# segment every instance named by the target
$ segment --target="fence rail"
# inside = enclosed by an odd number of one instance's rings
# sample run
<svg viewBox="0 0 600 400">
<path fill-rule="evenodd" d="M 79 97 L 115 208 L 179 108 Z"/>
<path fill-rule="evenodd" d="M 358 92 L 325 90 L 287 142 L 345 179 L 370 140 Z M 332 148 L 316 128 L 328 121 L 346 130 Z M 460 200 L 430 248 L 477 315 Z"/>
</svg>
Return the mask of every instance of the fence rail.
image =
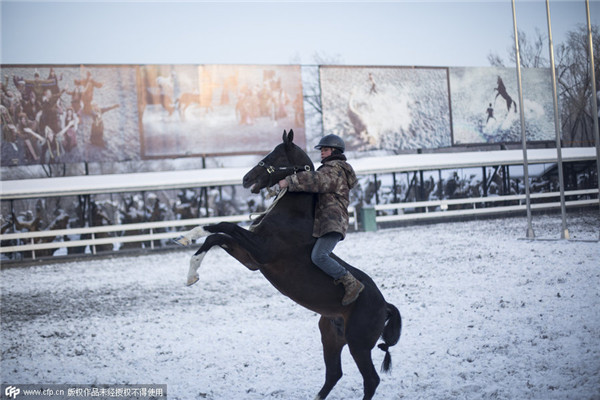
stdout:
<svg viewBox="0 0 600 400">
<path fill-rule="evenodd" d="M 154 240 L 167 240 L 175 238 L 181 235 L 182 231 L 155 232 L 159 229 L 172 228 L 187 226 L 207 225 L 223 222 L 229 222 L 238 223 L 251 221 L 251 214 L 190 219 L 163 221 L 129 224 L 113 225 L 79 228 L 12 233 L 0 235 L 0 241 L 15 241 L 19 243 L 15 245 L 0 246 L 0 253 L 10 253 L 32 251 L 32 258 L 35 259 L 35 251 L 56 249 L 72 247 L 83 247 L 90 246 L 91 254 L 96 254 L 95 246 L 120 243 L 150 242 L 150 248 L 154 248 Z M 54 241 L 42 243 L 36 243 L 34 239 L 53 237 L 61 238 L 70 235 L 92 235 L 91 239 L 60 241 Z M 134 235 L 116 236 L 99 238 L 95 236 L 100 233 L 119 233 L 134 230 L 145 231 L 149 233 Z M 351 224 L 357 229 L 358 223 L 355 210 L 352 206 L 349 210 Z"/>
<path fill-rule="evenodd" d="M 526 204 L 523 204 L 527 196 L 523 195 L 514 195 L 444 200 L 383 204 L 374 206 L 375 210 L 383 212 L 393 210 L 404 211 L 408 209 L 424 209 L 424 211 L 391 215 L 376 215 L 376 222 L 386 222 L 416 220 L 421 220 L 461 216 L 488 215 L 499 214 L 526 210 Z M 567 207 L 599 206 L 598 189 L 567 191 L 563 194 L 567 197 L 581 196 L 594 198 L 564 201 Z M 560 201 L 532 203 L 536 200 L 558 198 L 561 192 L 549 192 L 545 193 L 536 193 L 529 195 L 532 201 L 531 208 L 537 210 L 560 208 Z M 484 205 L 488 204 L 504 202 L 516 202 L 520 204 L 507 206 L 497 205 L 490 207 Z M 450 210 L 448 206 L 462 206 L 471 204 L 471 208 Z M 431 207 L 440 208 L 436 211 L 429 211 Z M 485 207 L 477 208 L 478 204 Z"/>
<path fill-rule="evenodd" d="M 149 242 L 152 249 L 155 241 L 172 239 L 181 235 L 181 231 L 156 232 L 156 230 L 186 226 L 206 225 L 222 222 L 244 223 L 252 221 L 249 214 L 239 215 L 164 221 L 67 229 L 12 233 L 0 235 L 0 241 L 17 241 L 16 245 L 0 246 L 0 253 L 16 253 L 32 251 L 32 259 L 36 259 L 35 251 L 89 246 L 91 254 L 96 254 L 96 246 L 120 243 Z M 525 195 L 500 196 L 399 203 L 374 205 L 376 213 L 375 219 L 376 223 L 425 220 L 483 215 L 493 215 L 526 210 Z M 564 197 L 588 197 L 565 201 L 567 207 L 599 206 L 598 189 L 566 191 Z M 560 201 L 535 202 L 535 201 L 559 198 L 560 192 L 538 193 L 530 195 L 532 210 L 544 210 L 560 208 Z M 61 238 L 69 235 L 91 235 L 90 239 L 62 241 L 62 240 L 36 244 L 36 239 L 52 237 Z M 356 230 L 359 226 L 359 217 L 355 208 L 351 207 L 349 211 L 350 223 Z M 118 235 L 124 232 L 134 230 L 148 232 L 138 235 Z M 116 236 L 98 238 L 95 236 L 101 233 L 112 233 Z M 453 206 L 466 206 L 470 206 L 469 208 L 449 209 Z M 498 203 L 518 202 L 520 204 L 498 205 Z M 395 215 L 384 215 L 384 212 L 397 211 Z"/>
<path fill-rule="evenodd" d="M 90 176 L 0 181 L 0 201 L 11 201 L 28 198 L 126 192 L 150 190 L 231 185 L 240 184 L 245 169 L 235 168 L 220 168 L 185 171 Z M 242 223 L 250 221 L 250 215 L 244 215 L 177 220 L 44 231 L 11 233 L 0 235 L 0 240 L 10 245 L 0 247 L 0 254 L 30 252 L 33 259 L 36 251 L 89 246 L 91 252 L 96 254 L 96 246 L 121 243 L 149 242 L 152 249 L 156 240 L 169 240 L 181 234 L 172 228 L 226 222 Z M 525 195 L 504 196 L 413 202 L 376 205 L 373 224 L 385 222 L 419 220 L 477 215 L 491 215 L 525 210 Z M 505 165 L 523 165 L 523 155 L 521 150 L 403 155 L 383 157 L 371 157 L 352 161 L 357 175 L 378 174 L 442 169 Z M 565 202 L 568 207 L 598 205 L 598 189 L 569 191 L 564 194 L 568 197 L 581 197 Z M 563 162 L 596 161 L 595 148 L 563 148 Z M 531 205 L 533 210 L 560 208 L 560 201 L 546 201 L 560 196 L 559 192 L 531 194 L 532 201 L 546 200 Z M 556 162 L 557 156 L 556 149 L 527 150 L 530 164 Z M 355 209 L 350 208 L 350 222 L 357 230 L 359 217 Z M 90 235 L 90 239 L 71 240 L 65 241 L 63 237 L 72 235 Z M 138 230 L 141 234 L 123 235 L 123 232 Z M 98 234 L 111 234 L 114 236 L 97 238 Z M 516 201 L 520 203 L 515 205 L 504 205 L 499 202 L 511 203 Z M 472 207 L 456 209 L 450 208 L 468 205 Z M 384 215 L 392 210 L 394 215 Z M 166 232 L 159 232 L 166 229 L 171 229 Z"/>
</svg>

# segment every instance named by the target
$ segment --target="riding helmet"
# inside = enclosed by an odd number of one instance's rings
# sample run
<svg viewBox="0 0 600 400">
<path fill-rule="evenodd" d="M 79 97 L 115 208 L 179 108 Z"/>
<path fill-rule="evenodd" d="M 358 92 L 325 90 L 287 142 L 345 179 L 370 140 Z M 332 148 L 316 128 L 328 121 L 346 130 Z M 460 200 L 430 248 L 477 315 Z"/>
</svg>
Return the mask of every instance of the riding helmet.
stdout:
<svg viewBox="0 0 600 400">
<path fill-rule="evenodd" d="M 343 153 L 345 150 L 345 144 L 343 140 L 338 136 L 334 134 L 330 134 L 325 136 L 320 140 L 319 144 L 315 146 L 315 149 L 319 150 L 323 147 L 328 147 L 336 149 Z"/>
</svg>

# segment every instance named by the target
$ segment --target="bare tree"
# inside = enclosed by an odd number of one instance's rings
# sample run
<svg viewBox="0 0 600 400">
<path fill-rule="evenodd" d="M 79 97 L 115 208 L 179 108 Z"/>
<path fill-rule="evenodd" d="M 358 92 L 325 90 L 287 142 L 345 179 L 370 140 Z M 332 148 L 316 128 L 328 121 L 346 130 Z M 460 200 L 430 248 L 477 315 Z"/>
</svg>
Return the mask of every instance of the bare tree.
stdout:
<svg viewBox="0 0 600 400">
<path fill-rule="evenodd" d="M 597 117 L 597 111 L 591 109 L 591 98 L 596 95 L 596 90 L 591 80 L 587 25 L 579 25 L 575 30 L 568 32 L 565 42 L 555 46 L 555 61 L 557 72 L 558 95 L 560 107 L 562 137 L 565 146 L 585 146 L 594 145 L 593 130 L 593 118 Z M 543 54 L 548 52 L 548 40 L 536 29 L 536 35 L 532 43 L 525 34 L 519 30 L 519 38 L 520 56 L 523 67 L 530 68 L 549 67 L 548 59 Z M 596 77 L 599 77 L 600 51 L 600 39 L 597 26 L 592 26 L 592 33 L 596 72 Z M 489 53 L 488 58 L 490 65 L 498 67 L 505 67 L 504 59 L 496 53 Z M 515 45 L 508 52 L 508 58 L 513 66 L 516 62 Z"/>
<path fill-rule="evenodd" d="M 543 35 L 538 28 L 536 27 L 534 39 L 530 40 L 525 32 L 518 30 L 521 65 L 525 68 L 532 68 L 549 67 L 549 59 L 543 55 L 548 50 L 548 41 L 547 36 Z M 505 63 L 502 57 L 495 53 L 489 53 L 487 57 L 490 65 L 497 67 L 506 67 Z M 511 36 L 513 45 L 507 50 L 509 65 L 515 65 L 516 61 L 516 51 L 514 43 L 514 34 Z"/>
<path fill-rule="evenodd" d="M 566 145 L 571 146 L 594 145 L 593 131 L 593 118 L 597 118 L 597 111 L 591 108 L 591 98 L 597 94 L 591 79 L 590 62 L 587 25 L 579 25 L 576 30 L 568 32 L 566 41 L 556 47 L 557 77 L 559 88 L 559 98 L 561 106 L 562 135 Z M 599 77 L 600 51 L 600 39 L 597 26 L 592 26 L 592 37 L 596 77 Z"/>
<path fill-rule="evenodd" d="M 305 89 L 304 90 L 304 101 L 309 104 L 316 113 L 322 115 L 321 90 L 320 91 L 319 73 L 318 68 L 322 65 L 340 65 L 342 64 L 340 55 L 332 55 L 334 56 L 320 54 L 318 51 L 313 54 L 313 65 L 304 67 L 303 73 L 306 73 L 306 77 L 304 80 Z"/>
<path fill-rule="evenodd" d="M 292 58 L 291 63 L 302 64 L 303 97 L 305 108 L 305 124 L 307 135 L 309 142 L 307 147 L 310 149 L 315 145 L 323 134 L 322 117 L 323 109 L 322 111 L 321 92 L 319 74 L 319 66 L 324 65 L 342 65 L 343 63 L 340 55 L 324 55 L 316 51 L 312 57 L 312 64 L 303 64 L 299 55 Z"/>
</svg>

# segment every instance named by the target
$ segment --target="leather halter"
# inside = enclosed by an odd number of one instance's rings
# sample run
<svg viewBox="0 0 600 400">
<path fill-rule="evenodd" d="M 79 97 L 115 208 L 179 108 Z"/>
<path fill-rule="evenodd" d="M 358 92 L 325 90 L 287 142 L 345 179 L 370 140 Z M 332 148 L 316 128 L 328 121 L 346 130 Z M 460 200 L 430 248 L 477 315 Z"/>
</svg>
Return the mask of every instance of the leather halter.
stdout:
<svg viewBox="0 0 600 400">
<path fill-rule="evenodd" d="M 273 175 L 276 172 L 285 172 L 290 171 L 294 174 L 300 171 L 311 171 L 311 165 L 295 166 L 287 166 L 273 167 L 275 166 L 265 164 L 264 161 L 260 161 L 257 165 L 266 169 L 266 170 L 269 175 L 268 188 L 274 184 L 272 181 Z"/>
<path fill-rule="evenodd" d="M 273 167 L 275 166 L 265 164 L 263 161 L 259 161 L 258 166 L 264 167 L 269 174 L 271 174 L 277 171 L 278 172 L 291 171 L 295 173 L 299 171 L 310 171 L 311 169 L 312 168 L 308 165 L 300 166 L 289 166 Z"/>
</svg>

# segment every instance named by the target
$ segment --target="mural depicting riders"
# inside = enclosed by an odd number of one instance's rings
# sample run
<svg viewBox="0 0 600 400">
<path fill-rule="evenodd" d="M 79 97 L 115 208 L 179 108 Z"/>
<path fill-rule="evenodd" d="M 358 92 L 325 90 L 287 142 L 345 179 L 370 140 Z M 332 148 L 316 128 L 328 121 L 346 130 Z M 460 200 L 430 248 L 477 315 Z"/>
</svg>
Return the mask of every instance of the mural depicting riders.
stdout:
<svg viewBox="0 0 600 400">
<path fill-rule="evenodd" d="M 272 136 L 263 133 L 295 128 L 298 143 L 305 144 L 302 87 L 299 66 L 222 66 L 216 65 L 80 66 L 2 65 L 0 116 L 2 125 L 1 156 L 2 166 L 88 162 L 107 162 L 137 160 L 145 158 L 179 157 L 205 155 L 262 153 L 273 146 Z"/>
<path fill-rule="evenodd" d="M 141 139 L 143 158 L 175 157 L 189 155 L 205 155 L 262 153 L 271 148 L 274 143 L 272 136 L 265 133 L 293 128 L 300 145 L 305 143 L 302 85 L 299 66 L 247 66 L 225 65 L 149 65 L 138 67 L 138 92 Z"/>
<path fill-rule="evenodd" d="M 450 82 L 452 102 L 452 116 L 454 144 L 512 143 L 521 141 L 520 107 L 523 107 L 527 139 L 529 141 L 543 141 L 554 140 L 554 111 L 552 99 L 552 87 L 550 70 L 545 68 L 527 69 L 522 70 L 523 105 L 518 103 L 518 86 L 515 68 L 487 68 L 450 68 Z"/>
<path fill-rule="evenodd" d="M 299 145 L 306 146 L 301 66 L 214 65 L 74 66 L 2 65 L 1 96 L 1 165 L 57 164 L 79 162 L 104 162 L 211 155 L 257 154 L 266 152 L 275 144 L 269 132 L 293 128 Z M 322 65 L 319 69 L 324 131 L 338 135 L 345 140 L 349 151 L 398 151 L 449 147 L 454 145 L 520 142 L 520 111 L 523 107 L 528 141 L 554 140 L 551 76 L 548 69 L 523 69 L 523 104 L 519 104 L 516 74 L 513 68 L 349 67 Z"/>
<path fill-rule="evenodd" d="M 97 162 L 139 159 L 139 147 L 135 90 L 135 69 L 130 66 L 103 67 L 81 66 L 3 66 L 2 95 L 0 110 L 2 115 L 2 134 L 1 153 L 3 166 L 35 164 L 50 164 L 80 162 Z"/>
</svg>

